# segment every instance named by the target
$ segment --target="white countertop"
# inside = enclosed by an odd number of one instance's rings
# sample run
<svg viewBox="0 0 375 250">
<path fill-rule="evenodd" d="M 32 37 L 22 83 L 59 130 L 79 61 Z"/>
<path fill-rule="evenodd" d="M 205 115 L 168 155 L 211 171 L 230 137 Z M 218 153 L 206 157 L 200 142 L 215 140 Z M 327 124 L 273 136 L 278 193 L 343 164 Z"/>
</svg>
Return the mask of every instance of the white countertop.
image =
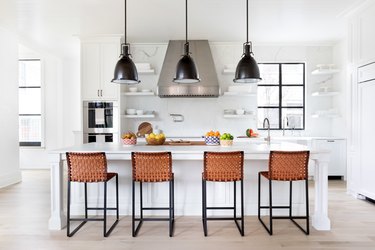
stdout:
<svg viewBox="0 0 375 250">
<path fill-rule="evenodd" d="M 234 142 L 233 146 L 226 147 L 222 146 L 191 145 L 184 146 L 158 145 L 157 146 L 147 145 L 143 142 L 138 142 L 137 145 L 131 146 L 123 145 L 120 143 L 89 143 L 66 148 L 59 149 L 51 151 L 51 153 L 78 152 L 97 152 L 99 151 L 109 153 L 117 153 L 121 154 L 126 153 L 130 153 L 134 151 L 143 152 L 170 151 L 173 153 L 182 154 L 197 153 L 201 153 L 205 151 L 216 151 L 220 152 L 233 151 L 244 151 L 245 154 L 261 154 L 268 153 L 272 150 L 291 151 L 311 150 L 314 153 L 327 152 L 323 150 L 310 149 L 309 147 L 298 144 L 285 142 L 273 142 L 269 145 L 262 141 L 252 141 L 250 142 Z"/>
</svg>

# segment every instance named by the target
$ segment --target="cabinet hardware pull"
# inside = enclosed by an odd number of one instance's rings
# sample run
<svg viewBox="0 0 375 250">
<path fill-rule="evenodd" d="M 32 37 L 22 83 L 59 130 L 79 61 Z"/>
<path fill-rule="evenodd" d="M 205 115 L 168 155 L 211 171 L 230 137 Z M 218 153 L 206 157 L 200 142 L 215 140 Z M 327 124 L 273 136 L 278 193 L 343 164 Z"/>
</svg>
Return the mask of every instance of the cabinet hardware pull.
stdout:
<svg viewBox="0 0 375 250">
<path fill-rule="evenodd" d="M 327 142 L 335 142 L 335 140 L 327 140 Z"/>
<path fill-rule="evenodd" d="M 102 94 L 102 90 L 100 90 L 100 94 L 101 98 L 103 95 Z"/>
<path fill-rule="evenodd" d="M 97 90 L 97 96 L 100 97 L 100 92 L 101 91 Z"/>
</svg>

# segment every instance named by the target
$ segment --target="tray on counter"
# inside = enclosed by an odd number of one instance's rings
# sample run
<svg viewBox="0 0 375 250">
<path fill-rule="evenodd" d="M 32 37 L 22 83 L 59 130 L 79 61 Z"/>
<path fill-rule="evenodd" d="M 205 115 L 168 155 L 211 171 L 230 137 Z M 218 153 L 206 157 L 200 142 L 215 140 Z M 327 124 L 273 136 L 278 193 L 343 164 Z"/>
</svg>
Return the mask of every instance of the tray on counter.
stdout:
<svg viewBox="0 0 375 250">
<path fill-rule="evenodd" d="M 199 146 L 206 145 L 204 141 L 187 141 L 181 140 L 179 141 L 167 141 L 162 145 L 177 146 L 194 146 L 201 145 Z M 152 145 L 150 146 L 154 146 L 156 145 Z M 150 144 L 145 144 L 148 145 Z"/>
<path fill-rule="evenodd" d="M 166 145 L 177 146 L 182 145 L 180 146 L 185 145 L 183 146 L 190 145 L 205 145 L 205 142 L 203 141 L 187 141 L 182 140 L 178 141 L 168 141 L 163 144 Z"/>
</svg>

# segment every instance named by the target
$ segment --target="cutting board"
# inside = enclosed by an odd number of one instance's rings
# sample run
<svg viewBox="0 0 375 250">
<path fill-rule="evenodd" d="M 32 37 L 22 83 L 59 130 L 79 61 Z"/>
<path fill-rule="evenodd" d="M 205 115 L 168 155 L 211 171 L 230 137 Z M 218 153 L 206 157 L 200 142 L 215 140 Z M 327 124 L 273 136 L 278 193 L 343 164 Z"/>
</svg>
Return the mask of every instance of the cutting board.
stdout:
<svg viewBox="0 0 375 250">
<path fill-rule="evenodd" d="M 204 141 L 172 141 L 174 142 L 168 141 L 170 142 L 165 142 L 164 145 L 177 146 L 187 146 L 202 145 L 206 145 Z"/>
<path fill-rule="evenodd" d="M 146 135 L 144 134 L 149 134 L 153 132 L 153 130 L 152 125 L 148 122 L 143 122 L 138 126 L 138 130 L 137 135 L 139 137 L 143 137 Z"/>
</svg>

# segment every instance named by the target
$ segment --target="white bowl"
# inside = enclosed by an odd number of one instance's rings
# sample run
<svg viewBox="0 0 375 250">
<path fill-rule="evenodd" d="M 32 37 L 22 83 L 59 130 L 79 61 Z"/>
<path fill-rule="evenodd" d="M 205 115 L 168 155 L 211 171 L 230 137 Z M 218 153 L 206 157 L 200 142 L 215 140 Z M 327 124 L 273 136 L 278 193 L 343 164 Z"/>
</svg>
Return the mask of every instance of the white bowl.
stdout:
<svg viewBox="0 0 375 250">
<path fill-rule="evenodd" d="M 144 111 L 142 110 L 136 110 L 136 114 L 139 115 L 143 115 L 144 113 Z"/>
<path fill-rule="evenodd" d="M 241 109 L 237 109 L 236 112 L 237 115 L 243 115 L 245 112 L 245 110 Z"/>
<path fill-rule="evenodd" d="M 129 87 L 129 91 L 132 92 L 137 92 L 138 90 L 138 88 L 136 87 Z"/>
<path fill-rule="evenodd" d="M 136 113 L 136 109 L 126 109 L 126 114 L 131 115 L 135 115 Z"/>
</svg>

